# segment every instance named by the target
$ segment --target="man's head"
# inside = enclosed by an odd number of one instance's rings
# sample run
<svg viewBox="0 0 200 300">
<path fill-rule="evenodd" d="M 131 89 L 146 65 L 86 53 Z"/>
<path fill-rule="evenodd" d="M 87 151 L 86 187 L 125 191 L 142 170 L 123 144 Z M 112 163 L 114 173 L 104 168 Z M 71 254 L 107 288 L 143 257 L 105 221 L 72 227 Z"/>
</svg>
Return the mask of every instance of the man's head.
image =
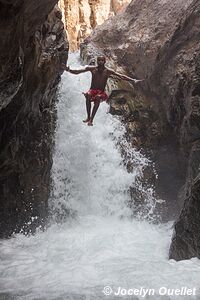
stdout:
<svg viewBox="0 0 200 300">
<path fill-rule="evenodd" d="M 100 67 L 104 66 L 106 61 L 106 60 L 105 56 L 98 56 L 97 59 L 97 65 Z"/>
</svg>

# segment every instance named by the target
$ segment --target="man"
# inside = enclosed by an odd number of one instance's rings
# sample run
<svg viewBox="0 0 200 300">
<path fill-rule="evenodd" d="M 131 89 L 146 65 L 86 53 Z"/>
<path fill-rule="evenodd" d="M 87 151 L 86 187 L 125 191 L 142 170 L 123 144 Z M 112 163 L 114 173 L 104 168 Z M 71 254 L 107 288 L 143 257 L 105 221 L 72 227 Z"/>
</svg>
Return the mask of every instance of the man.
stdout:
<svg viewBox="0 0 200 300">
<path fill-rule="evenodd" d="M 67 68 L 65 65 L 64 69 L 69 72 L 73 74 L 78 74 L 86 72 L 91 72 L 92 76 L 92 79 L 91 86 L 88 92 L 83 93 L 86 98 L 86 102 L 87 118 L 82 121 L 88 124 L 88 126 L 93 126 L 93 121 L 100 104 L 100 102 L 105 101 L 107 101 L 108 97 L 106 93 L 105 94 L 105 89 L 107 82 L 108 78 L 114 75 L 115 76 L 120 79 L 125 80 L 136 83 L 144 80 L 137 80 L 116 72 L 106 67 L 105 66 L 106 58 L 103 56 L 98 56 L 97 59 L 97 66 L 88 66 L 82 69 L 78 70 L 71 70 L 69 66 Z M 91 112 L 91 102 L 95 102 L 92 111 L 92 115 Z"/>
</svg>

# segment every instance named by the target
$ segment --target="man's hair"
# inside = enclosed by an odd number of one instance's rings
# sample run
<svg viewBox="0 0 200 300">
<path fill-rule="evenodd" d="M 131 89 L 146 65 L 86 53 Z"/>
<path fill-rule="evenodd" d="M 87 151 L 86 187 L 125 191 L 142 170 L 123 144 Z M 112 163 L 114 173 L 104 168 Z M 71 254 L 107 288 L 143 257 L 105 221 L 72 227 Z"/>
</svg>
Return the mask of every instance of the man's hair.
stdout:
<svg viewBox="0 0 200 300">
<path fill-rule="evenodd" d="M 106 57 L 102 55 L 98 56 L 97 57 L 97 61 L 99 58 L 103 58 L 104 60 L 105 61 L 106 61 Z"/>
</svg>

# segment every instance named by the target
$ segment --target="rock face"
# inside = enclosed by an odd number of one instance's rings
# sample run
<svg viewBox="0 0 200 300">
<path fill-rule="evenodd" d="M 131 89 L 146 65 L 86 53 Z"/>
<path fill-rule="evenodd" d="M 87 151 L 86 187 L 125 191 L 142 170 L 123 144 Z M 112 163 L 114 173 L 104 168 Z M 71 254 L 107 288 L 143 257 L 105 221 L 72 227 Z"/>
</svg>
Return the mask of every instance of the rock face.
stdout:
<svg viewBox="0 0 200 300">
<path fill-rule="evenodd" d="M 149 154 L 155 163 L 158 174 L 158 194 L 163 198 L 168 200 L 168 211 L 171 215 L 174 210 L 182 210 L 175 225 L 175 230 L 170 251 L 170 258 L 182 259 L 200 255 L 199 232 L 200 228 L 199 185 L 199 177 L 200 105 L 200 36 L 199 32 L 200 20 L 200 0 L 189 0 L 185 1 L 175 0 L 133 0 L 128 6 L 125 11 L 97 28 L 94 32 L 81 46 L 83 59 L 91 60 L 95 53 L 100 53 L 106 55 L 112 67 L 135 78 L 145 78 L 145 82 L 132 89 L 132 101 L 125 99 L 129 105 L 129 110 L 126 115 L 125 122 L 128 129 L 129 138 L 133 141 L 133 146 L 142 147 Z M 111 94 L 110 99 L 114 106 L 117 100 L 115 90 L 115 100 Z M 117 88 L 123 90 L 125 85 L 120 83 Z M 180 200 L 176 206 L 177 195 Z"/>
<path fill-rule="evenodd" d="M 124 8 L 132 0 L 60 0 L 59 5 L 63 13 L 66 27 L 70 44 L 70 50 L 73 51 L 78 49 L 80 44 L 92 31 L 96 26 L 102 24 L 107 18 L 116 14 Z"/>
<path fill-rule="evenodd" d="M 0 0 L 0 30 L 1 34 L 0 53 L 0 121 L 0 175 L 0 236 L 9 236 L 13 231 L 17 232 L 23 229 L 27 231 L 32 230 L 44 222 L 47 212 L 47 203 L 50 186 L 50 176 L 52 149 L 52 140 L 55 114 L 54 107 L 56 91 L 60 76 L 61 63 L 66 62 L 68 53 L 68 45 L 64 31 L 61 12 L 58 7 L 54 7 L 57 0 L 31 1 L 14 0 L 16 1 Z"/>
</svg>

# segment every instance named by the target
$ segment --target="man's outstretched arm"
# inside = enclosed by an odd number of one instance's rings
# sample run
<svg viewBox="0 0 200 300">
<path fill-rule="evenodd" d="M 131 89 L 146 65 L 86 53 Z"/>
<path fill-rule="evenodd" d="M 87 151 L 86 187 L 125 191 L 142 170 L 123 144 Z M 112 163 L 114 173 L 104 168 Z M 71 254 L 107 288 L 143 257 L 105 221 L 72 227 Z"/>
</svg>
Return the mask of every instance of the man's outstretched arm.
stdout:
<svg viewBox="0 0 200 300">
<path fill-rule="evenodd" d="M 113 71 L 115 70 L 108 69 L 109 73 L 109 76 L 115 76 L 120 79 L 133 82 L 135 83 L 139 82 L 144 81 L 144 79 L 140 80 L 135 79 L 130 77 L 123 74 L 121 74 L 117 72 Z"/>
<path fill-rule="evenodd" d="M 71 68 L 68 66 L 63 66 L 64 70 L 65 70 L 73 74 L 78 74 L 90 71 L 92 71 L 93 67 L 88 67 L 88 66 L 82 69 L 76 70 L 69 69 Z"/>
</svg>

